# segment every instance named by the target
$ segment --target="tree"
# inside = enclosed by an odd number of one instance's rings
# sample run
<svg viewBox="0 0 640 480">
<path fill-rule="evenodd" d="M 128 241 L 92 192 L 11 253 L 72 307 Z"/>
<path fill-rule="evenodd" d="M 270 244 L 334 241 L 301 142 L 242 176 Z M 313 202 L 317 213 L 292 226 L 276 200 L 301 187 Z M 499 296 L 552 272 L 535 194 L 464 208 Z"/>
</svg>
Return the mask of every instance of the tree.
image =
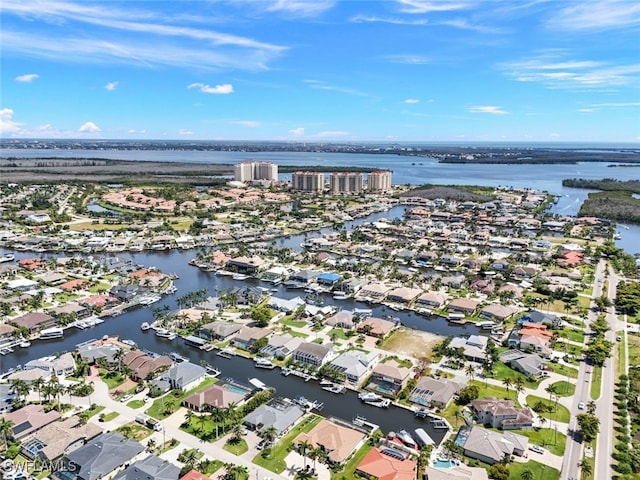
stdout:
<svg viewBox="0 0 640 480">
<path fill-rule="evenodd" d="M 505 378 L 502 382 L 502 383 L 505 387 L 507 391 L 507 399 L 509 396 L 509 391 L 513 384 L 510 378 Z"/>
<path fill-rule="evenodd" d="M 14 425 L 13 421 L 7 419 L 3 417 L 0 417 L 0 434 L 2 434 L 4 443 L 4 450 L 6 451 L 8 447 L 7 442 L 7 437 L 13 434 L 13 429 Z"/>
<path fill-rule="evenodd" d="M 470 364 L 469 363 L 465 369 L 466 376 L 467 375 L 472 381 L 475 377 L 476 373 L 474 366 Z"/>
<path fill-rule="evenodd" d="M 306 440 L 304 440 L 298 444 L 298 448 L 301 453 L 303 457 L 304 469 L 306 469 L 307 452 L 314 447 Z"/>
<path fill-rule="evenodd" d="M 517 395 L 523 393 L 525 389 L 524 388 L 524 383 L 521 377 L 518 376 L 514 382 L 514 389 L 516 392 L 516 398 L 517 396 Z"/>
<path fill-rule="evenodd" d="M 157 441 L 152 438 L 148 440 L 147 445 L 147 450 L 149 453 L 153 453 L 154 452 L 157 445 Z"/>
<path fill-rule="evenodd" d="M 521 480 L 534 480 L 534 475 L 533 473 L 529 468 L 525 469 L 521 472 L 520 477 Z"/>
<path fill-rule="evenodd" d="M 599 424 L 600 422 L 599 418 L 591 414 L 586 413 L 584 414 L 579 414 L 577 417 L 579 428 L 585 442 L 589 442 L 595 439 L 599 431 Z"/>
<path fill-rule="evenodd" d="M 276 428 L 272 424 L 272 426 L 265 428 L 261 431 L 261 435 L 263 439 L 270 443 L 274 441 L 277 436 L 278 432 Z"/>
<path fill-rule="evenodd" d="M 460 390 L 456 400 L 456 404 L 461 405 L 467 405 L 472 401 L 478 398 L 479 394 L 479 388 L 475 385 L 468 385 Z"/>
<path fill-rule="evenodd" d="M 591 476 L 593 473 L 593 467 L 590 461 L 586 459 L 583 459 L 579 464 L 579 466 L 581 470 L 581 477 L 584 479 Z"/>
</svg>

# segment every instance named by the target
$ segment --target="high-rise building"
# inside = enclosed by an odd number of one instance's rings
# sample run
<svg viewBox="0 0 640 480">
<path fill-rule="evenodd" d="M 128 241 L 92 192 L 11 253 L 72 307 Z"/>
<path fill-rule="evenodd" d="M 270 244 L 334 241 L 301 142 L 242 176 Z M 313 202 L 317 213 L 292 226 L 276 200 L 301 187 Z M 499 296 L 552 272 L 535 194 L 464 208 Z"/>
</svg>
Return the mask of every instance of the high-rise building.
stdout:
<svg viewBox="0 0 640 480">
<path fill-rule="evenodd" d="M 278 166 L 272 162 L 250 161 L 242 162 L 235 165 L 234 172 L 234 177 L 235 181 L 248 182 L 259 180 L 277 181 L 278 175 Z"/>
<path fill-rule="evenodd" d="M 307 192 L 322 192 L 324 188 L 324 174 L 321 172 L 298 171 L 292 174 L 292 186 L 293 190 Z"/>
<path fill-rule="evenodd" d="M 358 193 L 362 192 L 363 184 L 363 175 L 359 172 L 333 172 L 330 176 L 330 190 L 332 194 L 339 194 Z"/>
<path fill-rule="evenodd" d="M 369 173 L 367 181 L 367 192 L 382 193 L 387 192 L 392 190 L 392 175 L 391 171 L 385 170 L 380 170 Z"/>
</svg>

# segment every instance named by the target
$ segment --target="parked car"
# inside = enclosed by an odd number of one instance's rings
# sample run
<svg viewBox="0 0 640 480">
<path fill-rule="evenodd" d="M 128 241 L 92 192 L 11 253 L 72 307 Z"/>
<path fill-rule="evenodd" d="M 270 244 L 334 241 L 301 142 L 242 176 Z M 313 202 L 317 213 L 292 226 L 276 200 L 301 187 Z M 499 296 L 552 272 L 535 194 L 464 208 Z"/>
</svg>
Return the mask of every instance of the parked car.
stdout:
<svg viewBox="0 0 640 480">
<path fill-rule="evenodd" d="M 545 451 L 543 448 L 537 445 L 530 445 L 529 448 L 532 451 L 539 454 L 543 454 Z"/>
<path fill-rule="evenodd" d="M 130 394 L 127 394 L 120 398 L 120 402 L 123 403 L 127 402 L 129 400 L 134 396 Z"/>
<path fill-rule="evenodd" d="M 585 408 L 585 403 L 583 402 L 579 402 L 578 407 L 579 410 L 584 410 Z"/>
</svg>

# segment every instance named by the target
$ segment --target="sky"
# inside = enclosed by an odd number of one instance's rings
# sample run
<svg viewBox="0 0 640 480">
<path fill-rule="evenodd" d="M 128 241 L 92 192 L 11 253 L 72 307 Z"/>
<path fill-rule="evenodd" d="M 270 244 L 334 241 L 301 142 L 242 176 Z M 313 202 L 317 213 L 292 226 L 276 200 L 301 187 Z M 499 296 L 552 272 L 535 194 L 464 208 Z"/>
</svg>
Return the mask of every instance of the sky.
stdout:
<svg viewBox="0 0 640 480">
<path fill-rule="evenodd" d="M 640 143 L 640 2 L 628 0 L 381 0 L 377 1 L 341 0 L 127 1 L 1 0 L 0 137 L 5 138 L 155 139 L 239 141 L 352 142 L 599 142 Z"/>
</svg>

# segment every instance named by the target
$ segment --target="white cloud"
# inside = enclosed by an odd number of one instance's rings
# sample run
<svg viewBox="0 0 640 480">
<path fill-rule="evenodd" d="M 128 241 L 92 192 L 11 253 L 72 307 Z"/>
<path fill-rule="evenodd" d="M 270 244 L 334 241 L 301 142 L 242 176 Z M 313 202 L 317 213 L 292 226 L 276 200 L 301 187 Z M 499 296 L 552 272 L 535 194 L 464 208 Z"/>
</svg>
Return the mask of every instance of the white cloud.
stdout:
<svg viewBox="0 0 640 480">
<path fill-rule="evenodd" d="M 422 65 L 427 64 L 432 62 L 431 58 L 425 56 L 406 54 L 399 54 L 395 55 L 388 55 L 383 58 L 392 63 L 404 64 L 415 65 Z"/>
<path fill-rule="evenodd" d="M 474 113 L 484 113 L 496 115 L 504 115 L 509 113 L 501 108 L 503 107 L 495 106 L 473 106 L 469 108 L 469 112 Z"/>
<path fill-rule="evenodd" d="M 586 60 L 566 60 L 566 52 L 559 50 L 551 50 L 525 60 L 502 65 L 501 67 L 507 76 L 517 81 L 524 82 L 540 82 L 549 88 L 558 89 L 574 89 L 587 90 L 600 89 L 607 87 L 637 84 L 640 77 L 640 63 L 632 64 L 614 64 L 610 62 Z"/>
<path fill-rule="evenodd" d="M 179 135 L 183 136 L 187 136 L 195 134 L 191 131 L 186 129 L 180 129 L 178 132 Z"/>
<path fill-rule="evenodd" d="M 335 5 L 335 1 L 329 0 L 276 0 L 273 4 L 267 7 L 266 11 L 279 12 L 284 12 L 288 14 L 303 17 L 314 17 L 330 9 Z"/>
<path fill-rule="evenodd" d="M 428 24 L 428 21 L 423 19 L 404 19 L 393 17 L 380 17 L 365 15 L 357 15 L 349 19 L 350 22 L 355 23 L 384 23 L 396 25 L 417 25 L 419 26 Z"/>
<path fill-rule="evenodd" d="M 601 103 L 589 105 L 592 107 L 597 108 L 617 108 L 634 107 L 638 107 L 640 106 L 640 102 L 610 102 L 608 103 Z"/>
<path fill-rule="evenodd" d="M 34 80 L 40 77 L 39 76 L 38 74 L 31 73 L 33 74 L 26 74 L 15 77 L 15 81 L 23 83 L 30 83 Z"/>
<path fill-rule="evenodd" d="M 299 128 L 292 129 L 287 132 L 294 136 L 303 136 L 305 133 L 305 128 L 303 127 L 297 127 Z"/>
<path fill-rule="evenodd" d="M 420 100 L 418 99 L 413 98 L 409 98 L 403 101 L 405 102 L 402 103 L 409 104 L 416 104 L 420 103 Z"/>
<path fill-rule="evenodd" d="M 214 94 L 230 94 L 234 92 L 233 86 L 230 84 L 223 84 L 212 87 L 206 84 L 200 83 L 194 83 L 187 86 L 188 89 L 197 88 L 203 93 Z"/>
<path fill-rule="evenodd" d="M 94 133 L 101 132 L 101 129 L 93 122 L 89 121 L 82 124 L 78 130 L 78 132 L 85 133 Z"/>
<path fill-rule="evenodd" d="M 257 121 L 245 120 L 247 121 L 236 121 L 230 122 L 233 124 L 247 127 L 251 128 L 255 128 L 261 126 L 261 123 Z"/>
<path fill-rule="evenodd" d="M 433 12 L 440 12 L 465 9 L 471 5 L 465 2 L 453 2 L 445 0 L 432 1 L 416 0 L 397 0 L 400 5 L 400 11 L 413 14 L 421 14 Z"/>
<path fill-rule="evenodd" d="M 344 137 L 349 135 L 350 133 L 346 131 L 322 131 L 324 132 L 319 132 L 313 135 L 312 136 L 312 137 L 317 138 L 331 138 Z"/>
<path fill-rule="evenodd" d="M 596 109 L 592 108 L 580 108 L 582 109 L 578 109 L 577 112 L 582 113 L 591 113 L 596 111 Z"/>
<path fill-rule="evenodd" d="M 113 81 L 115 82 L 110 82 L 106 84 L 104 88 L 109 91 L 113 91 L 117 89 L 118 83 L 117 81 Z"/>
<path fill-rule="evenodd" d="M 132 134 L 145 134 L 146 132 L 147 131 L 143 129 L 141 130 L 129 129 L 127 133 Z"/>
<path fill-rule="evenodd" d="M 20 131 L 20 125 L 23 124 L 13 121 L 14 110 L 8 108 L 4 108 L 0 110 L 0 133 L 16 133 Z"/>
<path fill-rule="evenodd" d="M 334 91 L 350 95 L 365 97 L 369 96 L 364 93 L 357 90 L 339 86 L 329 85 L 324 82 L 316 80 L 304 80 L 303 82 L 307 84 L 312 88 L 317 89 L 329 91 Z"/>
<path fill-rule="evenodd" d="M 553 28 L 568 30 L 595 30 L 618 29 L 628 27 L 635 27 L 640 25 L 640 4 L 629 0 L 607 0 L 593 1 L 585 2 L 571 2 L 571 6 L 560 9 L 557 14 L 548 21 L 548 25 Z"/>
</svg>

